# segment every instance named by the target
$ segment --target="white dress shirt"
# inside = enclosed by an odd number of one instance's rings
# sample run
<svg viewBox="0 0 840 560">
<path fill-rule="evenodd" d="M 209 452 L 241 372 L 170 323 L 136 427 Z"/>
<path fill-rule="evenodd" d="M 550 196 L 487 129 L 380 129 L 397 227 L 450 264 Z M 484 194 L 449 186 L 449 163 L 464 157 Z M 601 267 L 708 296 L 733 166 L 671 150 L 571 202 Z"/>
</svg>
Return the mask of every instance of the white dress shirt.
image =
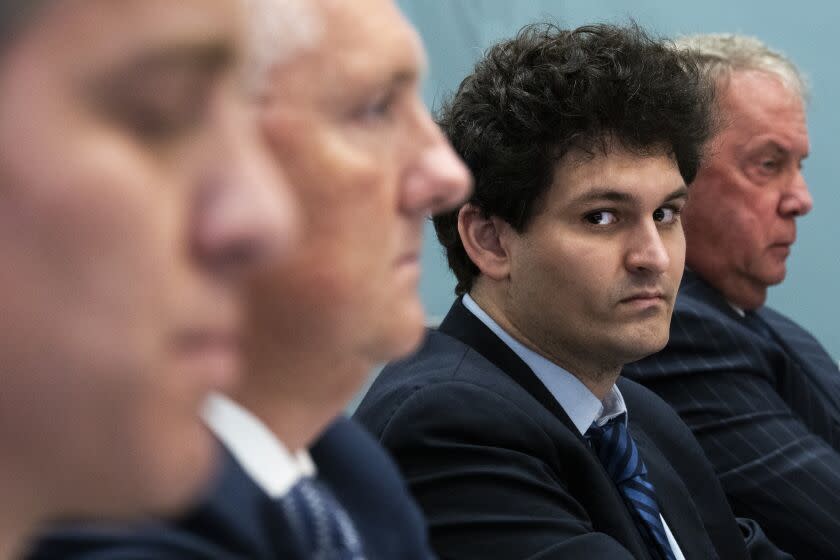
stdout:
<svg viewBox="0 0 840 560">
<path fill-rule="evenodd" d="M 614 385 L 607 396 L 601 401 L 575 376 L 546 358 L 523 345 L 504 330 L 467 294 L 463 296 L 463 304 L 472 313 L 506 344 L 509 348 L 521 358 L 541 381 L 570 418 L 582 436 L 594 422 L 601 426 L 618 415 L 625 414 L 625 422 L 629 417 L 624 400 L 618 387 Z M 667 523 L 660 515 L 671 548 L 677 560 L 685 559 Z"/>
<path fill-rule="evenodd" d="M 292 454 L 263 422 L 250 412 L 229 398 L 219 394 L 213 394 L 208 398 L 202 415 L 206 424 L 233 456 L 255 483 L 272 498 L 283 497 L 299 479 L 305 476 L 315 476 L 316 470 L 315 465 L 306 449 Z"/>
</svg>

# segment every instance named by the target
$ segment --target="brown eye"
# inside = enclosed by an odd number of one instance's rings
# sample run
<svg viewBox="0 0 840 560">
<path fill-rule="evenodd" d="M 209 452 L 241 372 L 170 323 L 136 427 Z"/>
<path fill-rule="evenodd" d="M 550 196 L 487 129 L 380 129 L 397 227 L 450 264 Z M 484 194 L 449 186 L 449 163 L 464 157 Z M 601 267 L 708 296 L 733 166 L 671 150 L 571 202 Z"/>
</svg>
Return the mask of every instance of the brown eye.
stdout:
<svg viewBox="0 0 840 560">
<path fill-rule="evenodd" d="M 668 207 L 661 207 L 656 209 L 653 213 L 653 217 L 654 221 L 663 223 L 667 224 L 674 223 L 677 219 L 679 212 L 677 209 Z"/>
<path fill-rule="evenodd" d="M 617 222 L 617 218 L 613 212 L 605 210 L 588 213 L 584 218 L 588 223 L 595 225 L 609 225 Z"/>
</svg>

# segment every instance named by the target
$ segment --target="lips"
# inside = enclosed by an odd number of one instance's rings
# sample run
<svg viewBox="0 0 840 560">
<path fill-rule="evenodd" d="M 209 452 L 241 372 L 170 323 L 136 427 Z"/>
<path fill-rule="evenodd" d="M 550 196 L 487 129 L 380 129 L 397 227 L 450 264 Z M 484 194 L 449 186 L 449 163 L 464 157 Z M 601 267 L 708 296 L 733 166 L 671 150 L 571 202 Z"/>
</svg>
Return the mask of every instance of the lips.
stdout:
<svg viewBox="0 0 840 560">
<path fill-rule="evenodd" d="M 657 290 L 651 290 L 649 291 L 644 291 L 635 293 L 630 296 L 624 298 L 620 300 L 620 303 L 628 303 L 638 301 L 642 302 L 647 301 L 663 300 L 665 299 L 663 291 Z"/>
<path fill-rule="evenodd" d="M 229 389 L 239 376 L 242 349 L 241 340 L 237 331 L 221 328 L 200 327 L 182 330 L 178 333 L 173 341 L 180 370 L 187 374 L 196 376 L 208 385 L 209 389 L 222 390 Z"/>
</svg>

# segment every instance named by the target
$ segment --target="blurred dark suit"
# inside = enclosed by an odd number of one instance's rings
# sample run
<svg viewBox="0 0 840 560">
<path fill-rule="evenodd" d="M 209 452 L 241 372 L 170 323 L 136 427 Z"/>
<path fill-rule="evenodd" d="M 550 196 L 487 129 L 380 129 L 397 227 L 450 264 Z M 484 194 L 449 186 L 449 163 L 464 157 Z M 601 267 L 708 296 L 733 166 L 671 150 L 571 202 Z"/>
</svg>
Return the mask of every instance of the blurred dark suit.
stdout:
<svg viewBox="0 0 840 560">
<path fill-rule="evenodd" d="M 221 475 L 209 496 L 195 511 L 175 523 L 156 522 L 133 530 L 83 527 L 65 527 L 50 533 L 29 558 L 36 560 L 67 558 L 93 560 L 137 560 L 162 559 L 218 560 L 309 559 L 300 549 L 297 540 L 277 503 L 252 481 L 230 454 L 226 454 Z M 398 474 L 393 462 L 367 432 L 344 416 L 333 423 L 311 450 L 320 481 L 325 482 L 349 515 L 362 539 L 366 558 L 370 560 L 428 560 L 435 557 L 429 548 L 425 523 Z"/>
</svg>

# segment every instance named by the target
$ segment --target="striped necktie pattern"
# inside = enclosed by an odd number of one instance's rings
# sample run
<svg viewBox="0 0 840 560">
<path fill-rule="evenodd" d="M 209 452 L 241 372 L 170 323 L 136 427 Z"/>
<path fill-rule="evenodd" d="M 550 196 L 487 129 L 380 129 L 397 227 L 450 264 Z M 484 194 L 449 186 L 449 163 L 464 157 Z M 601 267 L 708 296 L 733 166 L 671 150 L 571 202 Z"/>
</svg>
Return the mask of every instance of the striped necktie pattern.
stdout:
<svg viewBox="0 0 840 560">
<path fill-rule="evenodd" d="M 300 479 L 280 501 L 283 511 L 295 530 L 306 553 L 306 557 L 315 560 L 365 560 L 361 539 L 347 513 L 324 484 L 313 477 L 305 477 Z"/>
<path fill-rule="evenodd" d="M 627 428 L 626 415 L 622 414 L 601 426 L 594 423 L 586 433 L 586 437 L 592 446 L 608 474 L 614 482 L 631 510 L 638 529 L 654 557 L 669 560 L 676 560 L 670 545 L 662 521 L 654 487 L 647 477 L 647 469 Z"/>
</svg>

